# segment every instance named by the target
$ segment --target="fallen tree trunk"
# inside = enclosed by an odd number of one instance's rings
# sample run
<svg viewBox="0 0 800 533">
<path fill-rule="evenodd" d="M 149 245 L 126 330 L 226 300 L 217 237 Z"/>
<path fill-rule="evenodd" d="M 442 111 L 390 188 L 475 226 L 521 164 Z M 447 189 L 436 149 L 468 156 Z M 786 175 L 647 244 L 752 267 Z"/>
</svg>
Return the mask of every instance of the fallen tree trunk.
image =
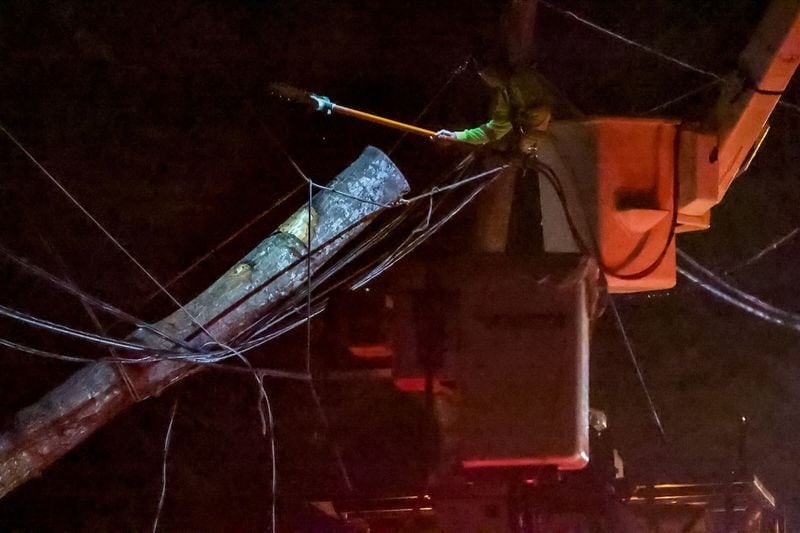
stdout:
<svg viewBox="0 0 800 533">
<path fill-rule="evenodd" d="M 381 151 L 369 146 L 361 156 L 335 179 L 331 184 L 313 197 L 311 209 L 304 205 L 272 234 L 201 294 L 154 326 L 170 337 L 187 341 L 192 348 L 199 350 L 210 344 L 228 342 L 285 299 L 305 282 L 308 264 L 302 258 L 311 249 L 311 271 L 316 270 L 348 241 L 362 231 L 382 205 L 392 204 L 408 191 L 408 185 L 401 173 Z M 165 360 L 150 364 L 122 365 L 100 362 L 87 365 L 34 404 L 18 412 L 12 427 L 0 435 L 0 498 L 46 468 L 86 439 L 99 428 L 136 402 L 157 395 L 167 387 L 205 367 L 180 360 Z M 137 330 L 128 338 L 156 349 L 173 348 L 169 342 L 146 330 Z M 308 234 L 310 215 L 312 233 Z"/>
</svg>

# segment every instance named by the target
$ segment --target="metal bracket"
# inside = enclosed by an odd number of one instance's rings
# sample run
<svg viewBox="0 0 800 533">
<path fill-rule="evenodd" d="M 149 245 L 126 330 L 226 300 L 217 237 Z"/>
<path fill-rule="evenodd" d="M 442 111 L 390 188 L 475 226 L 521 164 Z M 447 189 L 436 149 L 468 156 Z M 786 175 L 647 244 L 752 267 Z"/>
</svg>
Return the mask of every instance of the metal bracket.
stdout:
<svg viewBox="0 0 800 533">
<path fill-rule="evenodd" d="M 332 112 L 333 106 L 334 105 L 328 97 L 312 94 L 311 93 L 310 97 L 316 104 L 316 110 L 326 112 L 329 116 Z"/>
</svg>

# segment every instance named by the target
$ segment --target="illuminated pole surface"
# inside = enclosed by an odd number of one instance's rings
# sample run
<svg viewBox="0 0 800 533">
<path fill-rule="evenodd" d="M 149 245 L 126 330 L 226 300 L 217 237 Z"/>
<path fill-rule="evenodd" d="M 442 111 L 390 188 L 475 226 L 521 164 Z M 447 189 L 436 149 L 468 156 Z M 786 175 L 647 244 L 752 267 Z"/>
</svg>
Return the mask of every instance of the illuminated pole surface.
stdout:
<svg viewBox="0 0 800 533">
<path fill-rule="evenodd" d="M 326 189 L 321 190 L 313 197 L 311 211 L 306 204 L 281 226 L 208 288 L 185 306 L 154 325 L 172 338 L 186 339 L 197 350 L 210 341 L 209 336 L 200 331 L 195 321 L 203 325 L 216 341 L 228 342 L 306 282 L 307 264 L 303 258 L 308 250 L 308 225 L 291 223 L 312 214 L 312 233 L 310 240 L 312 273 L 365 228 L 375 213 L 394 203 L 408 191 L 408 184 L 398 169 L 380 150 L 369 146 L 359 158 L 340 174 Z M 118 414 L 139 401 L 159 394 L 168 387 L 204 367 L 187 361 L 165 360 L 156 363 L 124 366 L 128 384 L 114 364 L 102 362 L 87 365 L 39 400 L 16 414 L 12 427 L 0 435 L 0 498 L 31 478 L 40 475 L 46 468 L 86 439 Z M 159 349 L 170 348 L 167 341 L 144 330 L 137 330 L 128 339 Z"/>
</svg>

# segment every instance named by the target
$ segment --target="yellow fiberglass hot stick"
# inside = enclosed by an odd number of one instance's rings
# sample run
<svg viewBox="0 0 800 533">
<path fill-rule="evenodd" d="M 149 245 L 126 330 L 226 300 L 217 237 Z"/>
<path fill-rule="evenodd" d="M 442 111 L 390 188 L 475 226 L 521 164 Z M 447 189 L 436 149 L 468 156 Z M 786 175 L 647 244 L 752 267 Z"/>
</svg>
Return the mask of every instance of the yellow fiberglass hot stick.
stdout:
<svg viewBox="0 0 800 533">
<path fill-rule="evenodd" d="M 330 114 L 334 113 L 348 116 L 367 121 L 387 127 L 430 138 L 436 135 L 435 131 L 422 128 L 355 109 L 339 105 L 333 102 L 327 97 L 314 94 L 285 84 L 274 83 L 270 85 L 272 93 L 282 98 L 299 103 L 310 104 L 317 110 Z"/>
</svg>

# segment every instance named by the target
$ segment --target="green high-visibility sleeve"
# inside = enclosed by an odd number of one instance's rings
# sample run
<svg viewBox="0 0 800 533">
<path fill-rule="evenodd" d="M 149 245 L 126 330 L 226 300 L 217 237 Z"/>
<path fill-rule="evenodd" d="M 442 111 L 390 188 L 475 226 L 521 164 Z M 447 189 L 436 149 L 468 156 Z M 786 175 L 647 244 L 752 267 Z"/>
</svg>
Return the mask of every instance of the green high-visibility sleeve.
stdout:
<svg viewBox="0 0 800 533">
<path fill-rule="evenodd" d="M 512 124 L 510 118 L 510 106 L 508 92 L 504 89 L 498 91 L 495 95 L 491 113 L 491 119 L 487 122 L 477 127 L 455 132 L 456 139 L 469 144 L 481 145 L 496 141 L 500 139 L 508 133 L 512 128 Z"/>
</svg>

